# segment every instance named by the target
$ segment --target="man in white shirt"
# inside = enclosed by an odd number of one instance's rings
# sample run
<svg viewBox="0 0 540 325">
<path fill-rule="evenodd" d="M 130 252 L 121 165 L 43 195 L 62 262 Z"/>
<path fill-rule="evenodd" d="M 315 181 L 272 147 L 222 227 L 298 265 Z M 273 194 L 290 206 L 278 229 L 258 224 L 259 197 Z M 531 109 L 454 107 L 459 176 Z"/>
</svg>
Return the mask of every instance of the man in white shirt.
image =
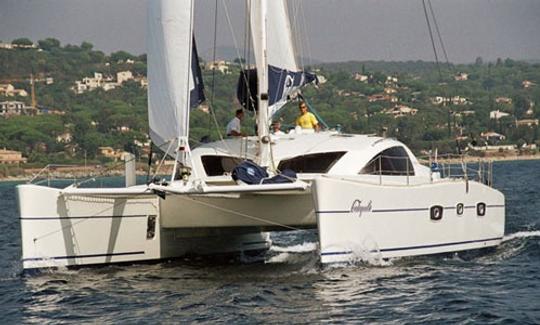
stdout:
<svg viewBox="0 0 540 325">
<path fill-rule="evenodd" d="M 227 124 L 226 133 L 227 136 L 245 136 L 241 131 L 241 122 L 244 116 L 244 113 L 242 109 L 238 109 L 237 111 L 236 109 L 235 117 Z"/>
<path fill-rule="evenodd" d="M 281 123 L 278 121 L 276 121 L 272 123 L 272 134 L 275 135 L 284 135 L 285 133 L 281 131 Z"/>
</svg>

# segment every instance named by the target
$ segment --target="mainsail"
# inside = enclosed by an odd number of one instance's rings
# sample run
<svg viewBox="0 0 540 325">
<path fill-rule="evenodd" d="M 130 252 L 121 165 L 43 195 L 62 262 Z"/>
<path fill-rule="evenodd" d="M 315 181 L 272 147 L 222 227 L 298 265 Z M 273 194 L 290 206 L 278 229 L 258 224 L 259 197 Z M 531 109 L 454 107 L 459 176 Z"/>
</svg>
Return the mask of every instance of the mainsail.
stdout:
<svg viewBox="0 0 540 325">
<path fill-rule="evenodd" d="M 147 37 L 148 59 L 148 100 L 150 135 L 153 143 L 174 157 L 180 141 L 187 144 L 189 131 L 189 115 L 190 107 L 194 107 L 204 101 L 202 78 L 193 33 L 193 1 L 161 0 L 150 0 L 148 4 L 148 30 Z"/>
<path fill-rule="evenodd" d="M 260 76 L 262 57 L 266 55 L 268 87 L 268 116 L 269 118 L 279 110 L 287 101 L 288 97 L 294 94 L 302 86 L 316 80 L 316 76 L 312 74 L 302 71 L 298 66 L 293 41 L 286 0 L 271 0 L 267 1 L 250 1 L 251 7 L 251 16 L 250 17 L 254 52 Z M 261 37 L 263 25 L 265 23 L 266 32 L 265 37 Z M 262 44 L 264 39 L 266 39 L 266 44 Z"/>
</svg>

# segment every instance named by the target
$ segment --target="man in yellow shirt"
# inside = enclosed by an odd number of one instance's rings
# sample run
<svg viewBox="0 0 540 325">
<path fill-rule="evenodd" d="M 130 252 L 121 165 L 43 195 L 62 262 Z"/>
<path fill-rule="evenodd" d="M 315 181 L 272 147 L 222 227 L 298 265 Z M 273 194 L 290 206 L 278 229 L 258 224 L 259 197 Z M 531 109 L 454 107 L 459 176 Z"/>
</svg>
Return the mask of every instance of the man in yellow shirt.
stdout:
<svg viewBox="0 0 540 325">
<path fill-rule="evenodd" d="M 316 117 L 311 113 L 308 110 L 306 103 L 302 101 L 299 104 L 300 115 L 297 117 L 296 121 L 296 125 L 302 127 L 302 129 L 314 129 L 317 133 L 319 130 L 319 124 Z"/>
</svg>

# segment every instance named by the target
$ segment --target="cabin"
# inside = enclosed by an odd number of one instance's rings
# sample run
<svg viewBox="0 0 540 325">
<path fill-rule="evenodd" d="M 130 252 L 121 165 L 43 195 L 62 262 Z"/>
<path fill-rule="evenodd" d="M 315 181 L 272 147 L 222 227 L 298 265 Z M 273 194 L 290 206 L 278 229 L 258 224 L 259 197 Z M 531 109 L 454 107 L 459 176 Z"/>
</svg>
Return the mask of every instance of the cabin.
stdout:
<svg viewBox="0 0 540 325">
<path fill-rule="evenodd" d="M 424 181 L 430 177 L 430 172 L 428 168 L 420 164 L 413 154 L 407 147 L 397 140 L 367 135 L 354 135 L 326 132 L 307 134 L 286 134 L 276 137 L 273 149 L 274 164 L 278 170 L 290 169 L 299 174 L 301 179 L 308 180 L 322 174 L 331 175 L 356 175 L 368 181 L 379 182 L 381 177 L 385 177 L 386 181 L 404 183 L 407 177 L 411 183 Z M 231 182 L 231 173 L 236 166 L 245 159 L 255 159 L 248 153 L 244 152 L 240 143 L 245 140 L 239 139 L 227 139 L 222 142 L 205 144 L 192 151 L 195 173 L 210 183 L 218 182 Z M 254 137 L 243 144 L 249 148 L 258 140 Z M 235 155 L 228 152 L 225 148 L 235 149 L 239 148 Z M 299 152 L 298 148 L 306 148 L 305 152 Z"/>
</svg>

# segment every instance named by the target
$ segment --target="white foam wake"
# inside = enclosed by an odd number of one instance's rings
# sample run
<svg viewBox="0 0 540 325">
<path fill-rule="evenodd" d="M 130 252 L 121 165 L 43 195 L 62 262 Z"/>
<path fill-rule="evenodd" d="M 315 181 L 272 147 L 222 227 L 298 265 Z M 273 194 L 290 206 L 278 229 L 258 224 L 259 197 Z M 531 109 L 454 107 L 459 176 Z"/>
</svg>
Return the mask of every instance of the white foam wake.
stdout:
<svg viewBox="0 0 540 325">
<path fill-rule="evenodd" d="M 297 245 L 290 246 L 284 247 L 276 246 L 272 245 L 270 249 L 271 251 L 289 253 L 304 253 L 314 251 L 317 249 L 317 243 L 311 242 L 304 242 L 304 243 Z"/>
<path fill-rule="evenodd" d="M 502 240 L 504 242 L 518 238 L 538 237 L 540 237 L 540 231 L 520 231 L 522 232 L 518 232 L 504 236 Z"/>
</svg>

